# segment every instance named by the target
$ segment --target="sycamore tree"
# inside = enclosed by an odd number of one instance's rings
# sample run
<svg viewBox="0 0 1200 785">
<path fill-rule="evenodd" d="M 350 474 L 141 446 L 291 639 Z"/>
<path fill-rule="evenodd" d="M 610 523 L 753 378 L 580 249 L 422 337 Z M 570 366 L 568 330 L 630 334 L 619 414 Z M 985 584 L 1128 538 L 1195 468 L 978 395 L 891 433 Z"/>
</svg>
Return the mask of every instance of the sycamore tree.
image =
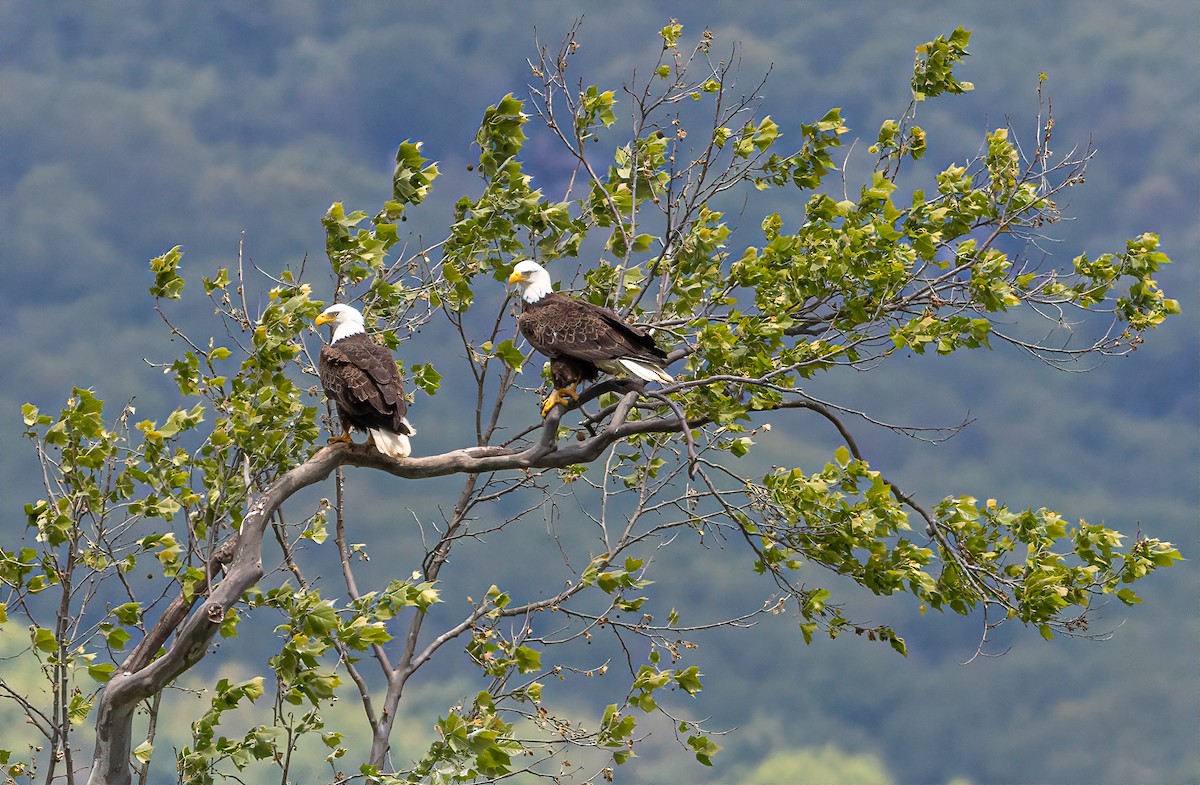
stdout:
<svg viewBox="0 0 1200 785">
<path fill-rule="evenodd" d="M 1052 118 L 1039 115 L 1035 139 L 999 127 L 985 136 L 973 161 L 937 163 L 916 120 L 924 101 L 972 89 L 954 75 L 970 37 L 964 29 L 917 47 L 911 94 L 868 140 L 871 172 L 854 184 L 842 170 L 848 128 L 838 108 L 814 112 L 812 122 L 783 130 L 768 115 L 759 88 L 745 91 L 707 32 L 689 44 L 676 22 L 662 28 L 659 60 L 619 89 L 568 78 L 577 32 L 532 62 L 533 85 L 525 99 L 508 94 L 486 109 L 477 134 L 479 191 L 456 202 L 453 222 L 435 243 L 406 237 L 401 222 L 435 189 L 439 171 L 411 141 L 399 145 L 392 199 L 372 214 L 333 205 L 324 218 L 329 269 L 246 274 L 240 262 L 185 287 L 178 247 L 152 261 L 154 295 L 182 352 L 163 364 L 186 403 L 170 413 L 107 408 L 90 389 L 74 389 L 60 412 L 22 411 L 46 481 L 43 495 L 26 505 L 27 542 L 0 556 L 0 621 L 30 638 L 19 657 L 38 662 L 40 688 L 0 674 L 0 688 L 44 738 L 39 750 L 0 750 L 10 780 L 146 782 L 151 762 L 172 756 L 181 782 L 212 782 L 258 765 L 286 783 L 294 755 L 321 748 L 331 781 L 458 782 L 524 773 L 604 778 L 637 750 L 640 722 L 675 697 L 702 690 L 700 670 L 689 661 L 692 630 L 738 625 L 759 614 L 790 613 L 804 642 L 854 632 L 906 653 L 897 630 L 852 619 L 837 592 L 854 583 L 878 595 L 913 594 L 926 608 L 979 618 L 982 647 L 994 627 L 1011 621 L 1051 636 L 1088 634 L 1089 612 L 1107 595 L 1135 605 L 1134 582 L 1181 557 L 1169 543 L 1039 509 L 1016 509 L 963 495 L 930 501 L 889 481 L 856 446 L 855 429 L 882 426 L 856 410 L 805 393 L 807 380 L 931 352 L 943 355 L 1006 344 L 1054 364 L 1128 352 L 1177 307 L 1153 281 L 1166 257 L 1151 233 L 1095 258 L 1046 259 L 1036 242 L 1057 219 L 1061 193 L 1081 182 L 1092 151 L 1051 152 Z M 649 387 L 608 379 L 542 419 L 543 361 L 520 340 L 504 283 L 516 260 L 535 258 L 582 296 L 648 328 L 670 355 L 673 384 Z M 419 413 L 415 457 L 392 461 L 365 444 L 324 443 L 333 425 L 314 373 L 316 313 L 333 300 L 362 307 L 377 339 L 396 351 Z M 713 532 L 739 547 L 770 588 L 735 618 L 689 618 L 654 608 L 653 565 L 672 559 L 672 545 Z M 458 478 L 415 553 L 387 555 L 399 565 L 387 583 L 367 585 L 361 559 L 380 544 L 353 541 L 355 501 L 342 485 L 345 471 L 386 473 L 398 496 L 414 498 L 431 478 Z M 530 573 L 519 586 L 471 575 L 476 591 L 447 593 L 454 551 L 473 538 L 554 538 L 539 522 L 570 499 L 585 536 L 561 540 L 568 579 Z M 388 754 L 407 682 L 433 659 L 464 650 L 484 689 L 427 720 L 437 737 L 417 761 Z M 234 647 L 250 633 L 278 642 L 252 678 L 217 680 L 182 746 L 156 745 L 163 694 L 217 646 Z M 746 469 L 766 415 L 777 430 L 826 428 L 841 441 L 822 466 Z M 526 131 L 538 126 L 574 164 L 554 195 L 541 191 L 525 167 Z M 207 335 L 188 334 L 171 316 L 171 300 L 209 297 L 217 321 Z M 705 724 L 671 714 L 682 750 L 707 764 L 719 748 Z M 584 719 L 563 698 L 581 678 L 600 679 L 610 697 Z M 351 684 L 363 716 L 354 727 L 329 727 L 329 702 Z M 314 575 L 302 556 L 317 548 L 341 564 L 339 580 Z M 457 421 L 461 444 L 439 444 L 432 414 Z M 424 344 L 423 325 L 454 337 L 453 351 Z M 591 641 L 598 667 L 583 669 L 570 646 Z M 224 713 L 258 705 L 250 728 Z M 350 737 L 371 739 L 360 760 L 346 753 Z M 82 759 L 80 735 L 95 739 L 94 758 Z M 292 497 L 313 484 L 324 498 Z"/>
</svg>

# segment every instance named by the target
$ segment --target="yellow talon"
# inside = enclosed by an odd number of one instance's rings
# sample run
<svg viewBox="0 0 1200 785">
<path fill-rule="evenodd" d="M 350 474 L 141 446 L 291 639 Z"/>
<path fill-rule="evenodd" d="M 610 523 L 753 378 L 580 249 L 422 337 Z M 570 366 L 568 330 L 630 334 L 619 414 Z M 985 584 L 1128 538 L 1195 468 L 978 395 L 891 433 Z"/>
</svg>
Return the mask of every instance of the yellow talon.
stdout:
<svg viewBox="0 0 1200 785">
<path fill-rule="evenodd" d="M 348 431 L 336 436 L 331 436 L 327 442 L 331 444 L 337 443 L 353 444 L 353 441 Z"/>
<path fill-rule="evenodd" d="M 557 388 L 547 397 L 543 403 L 541 411 L 543 418 L 547 416 L 554 406 L 558 404 L 565 406 L 569 405 L 568 397 L 572 401 L 578 401 L 578 394 L 573 386 L 572 388 Z"/>
</svg>

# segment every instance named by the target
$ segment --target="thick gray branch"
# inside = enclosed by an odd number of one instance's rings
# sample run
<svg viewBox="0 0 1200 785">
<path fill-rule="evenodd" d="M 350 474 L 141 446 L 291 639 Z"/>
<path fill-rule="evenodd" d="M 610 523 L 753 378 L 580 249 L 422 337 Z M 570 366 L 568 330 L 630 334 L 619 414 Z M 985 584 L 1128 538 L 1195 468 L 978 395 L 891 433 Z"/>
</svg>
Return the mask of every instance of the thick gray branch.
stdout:
<svg viewBox="0 0 1200 785">
<path fill-rule="evenodd" d="M 638 393 L 629 392 L 616 407 L 608 426 L 589 439 L 560 446 L 555 441 L 561 410 L 556 409 L 545 421 L 538 443 L 523 449 L 484 446 L 468 448 L 431 456 L 393 460 L 365 445 L 335 444 L 321 448 L 305 462 L 282 475 L 250 505 L 239 533 L 216 549 L 214 561 L 227 564 L 226 573 L 205 598 L 202 587 L 189 599 L 177 598 L 113 675 L 102 694 L 97 712 L 97 740 L 89 784 L 94 785 L 128 785 L 131 781 L 132 720 L 137 704 L 159 692 L 202 659 L 227 613 L 263 575 L 262 542 L 267 525 L 280 506 L 297 491 L 326 479 L 340 465 L 374 468 L 405 479 L 420 479 L 459 473 L 478 473 L 531 468 L 558 468 L 594 460 L 616 441 L 636 434 L 677 432 L 683 425 L 676 417 L 658 417 L 626 422 Z"/>
</svg>

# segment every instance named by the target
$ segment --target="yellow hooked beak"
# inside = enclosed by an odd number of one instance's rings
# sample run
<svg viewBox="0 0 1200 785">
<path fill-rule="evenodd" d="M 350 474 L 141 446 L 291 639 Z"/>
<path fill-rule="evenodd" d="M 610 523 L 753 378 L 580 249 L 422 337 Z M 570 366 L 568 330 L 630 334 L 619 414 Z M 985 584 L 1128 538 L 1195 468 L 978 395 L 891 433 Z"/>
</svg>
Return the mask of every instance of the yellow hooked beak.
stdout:
<svg viewBox="0 0 1200 785">
<path fill-rule="evenodd" d="M 526 281 L 527 277 L 522 273 L 514 271 L 510 276 L 508 280 L 508 285 L 510 286 L 519 282 Z"/>
<path fill-rule="evenodd" d="M 319 326 L 326 324 L 336 321 L 336 317 L 324 313 L 315 318 L 314 325 Z"/>
</svg>

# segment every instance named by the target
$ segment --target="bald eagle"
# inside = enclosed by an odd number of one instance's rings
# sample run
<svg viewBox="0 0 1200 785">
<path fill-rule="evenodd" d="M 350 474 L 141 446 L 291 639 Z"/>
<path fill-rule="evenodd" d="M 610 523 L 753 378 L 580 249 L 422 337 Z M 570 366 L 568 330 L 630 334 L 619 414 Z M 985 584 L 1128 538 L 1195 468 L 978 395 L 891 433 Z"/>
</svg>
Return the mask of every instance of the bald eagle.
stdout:
<svg viewBox="0 0 1200 785">
<path fill-rule="evenodd" d="M 523 306 L 518 322 L 520 332 L 535 349 L 550 359 L 551 378 L 555 389 L 542 405 L 543 417 L 558 403 L 567 404 L 567 397 L 578 401 L 577 387 L 579 383 L 596 379 L 600 371 L 668 384 L 675 380 L 664 370 L 668 357 L 645 331 L 627 323 L 611 310 L 552 291 L 550 276 L 542 266 L 529 259 L 516 264 L 508 285 L 517 284 L 521 290 Z"/>
<path fill-rule="evenodd" d="M 407 407 L 397 365 L 390 352 L 367 335 L 362 314 L 348 305 L 336 304 L 323 311 L 315 320 L 316 325 L 332 324 L 331 343 L 321 348 L 318 365 L 319 375 L 326 394 L 336 404 L 343 433 L 330 440 L 351 443 L 350 430 L 355 429 L 368 432 L 368 444 L 372 444 L 381 452 L 393 458 L 404 458 L 411 454 L 410 436 L 417 432 L 405 416 Z"/>
</svg>

